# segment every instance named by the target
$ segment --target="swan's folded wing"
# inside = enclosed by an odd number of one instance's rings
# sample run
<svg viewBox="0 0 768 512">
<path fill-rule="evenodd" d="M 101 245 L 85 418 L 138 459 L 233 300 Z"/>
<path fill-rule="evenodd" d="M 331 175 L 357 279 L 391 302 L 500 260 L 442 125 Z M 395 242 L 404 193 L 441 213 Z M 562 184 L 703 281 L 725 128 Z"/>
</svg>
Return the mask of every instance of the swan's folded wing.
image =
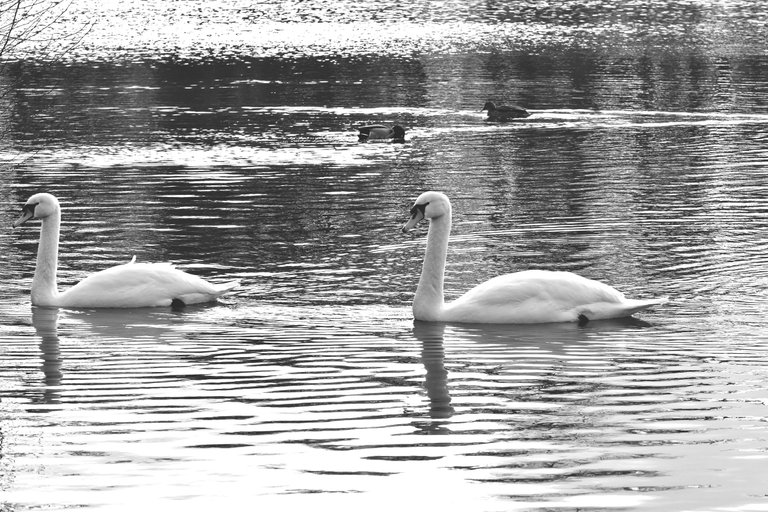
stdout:
<svg viewBox="0 0 768 512">
<path fill-rule="evenodd" d="M 63 293 L 64 304 L 71 307 L 134 307 L 169 306 L 175 298 L 187 304 L 210 301 L 233 287 L 214 285 L 197 276 L 180 271 L 169 264 L 161 263 L 131 263 L 113 267 L 93 274 Z"/>
<path fill-rule="evenodd" d="M 575 321 L 583 314 L 590 319 L 616 318 L 625 316 L 659 303 L 659 300 L 645 301 L 627 300 L 623 294 L 608 285 L 567 272 L 534 271 L 502 275 L 484 282 L 446 306 L 451 312 L 451 317 L 457 321 L 500 323 L 531 323 Z"/>
<path fill-rule="evenodd" d="M 575 293 L 552 278 L 551 273 L 532 271 L 497 276 L 476 286 L 454 301 L 446 305 L 452 319 L 459 321 L 487 323 L 537 323 L 559 321 L 572 321 L 568 316 L 555 314 L 562 311 L 562 303 L 573 301 Z"/>
<path fill-rule="evenodd" d="M 467 292 L 460 300 L 470 300 L 481 301 L 490 305 L 516 304 L 532 300 L 545 300 L 550 302 L 568 304 L 598 302 L 604 301 L 613 302 L 620 302 L 625 300 L 623 294 L 603 283 L 585 278 L 569 272 L 558 272 L 531 270 L 498 276 L 480 284 Z"/>
</svg>

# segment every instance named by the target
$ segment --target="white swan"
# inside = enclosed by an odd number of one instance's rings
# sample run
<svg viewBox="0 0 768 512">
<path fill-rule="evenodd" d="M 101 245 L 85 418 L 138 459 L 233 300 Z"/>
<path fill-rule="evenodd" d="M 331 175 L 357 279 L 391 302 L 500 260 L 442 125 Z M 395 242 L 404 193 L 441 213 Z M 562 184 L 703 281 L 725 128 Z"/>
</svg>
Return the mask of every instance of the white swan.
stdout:
<svg viewBox="0 0 768 512">
<path fill-rule="evenodd" d="M 627 317 L 651 306 L 664 303 L 667 299 L 636 300 L 626 299 L 623 294 L 608 285 L 567 272 L 532 270 L 502 275 L 491 279 L 473 288 L 453 302 L 444 303 L 443 285 L 452 210 L 448 196 L 432 191 L 420 194 L 411 210 L 411 218 L 401 229 L 406 233 L 424 218 L 429 220 L 428 237 L 422 272 L 413 302 L 414 319 L 426 321 L 480 323 L 500 323 L 521 324 L 525 323 L 578 322 L 582 324 L 590 320 Z"/>
<path fill-rule="evenodd" d="M 13 224 L 14 229 L 32 218 L 40 219 L 42 223 L 35 271 L 31 291 L 31 303 L 36 306 L 86 308 L 126 308 L 186 305 L 210 301 L 237 286 L 237 282 L 221 284 L 212 284 L 196 276 L 181 271 L 166 263 L 135 263 L 135 256 L 130 263 L 109 268 L 91 275 L 67 290 L 59 293 L 56 279 L 61 211 L 58 200 L 49 193 L 39 193 L 30 197 L 23 208 L 21 217 Z"/>
</svg>

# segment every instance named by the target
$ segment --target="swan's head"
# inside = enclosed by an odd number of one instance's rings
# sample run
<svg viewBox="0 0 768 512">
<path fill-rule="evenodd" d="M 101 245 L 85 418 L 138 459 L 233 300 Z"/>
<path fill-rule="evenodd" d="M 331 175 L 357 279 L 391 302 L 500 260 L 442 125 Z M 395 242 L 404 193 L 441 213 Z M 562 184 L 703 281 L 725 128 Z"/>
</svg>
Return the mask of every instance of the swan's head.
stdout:
<svg viewBox="0 0 768 512">
<path fill-rule="evenodd" d="M 447 196 L 441 192 L 429 191 L 419 195 L 410 211 L 411 217 L 403 227 L 401 231 L 407 232 L 417 225 L 421 220 L 426 219 L 430 220 L 451 214 L 451 205 Z"/>
<path fill-rule="evenodd" d="M 43 219 L 59 211 L 60 208 L 58 200 L 53 195 L 46 193 L 39 193 L 30 197 L 22 208 L 22 215 L 13 225 L 14 228 L 23 224 L 32 218 L 39 219 Z"/>
</svg>

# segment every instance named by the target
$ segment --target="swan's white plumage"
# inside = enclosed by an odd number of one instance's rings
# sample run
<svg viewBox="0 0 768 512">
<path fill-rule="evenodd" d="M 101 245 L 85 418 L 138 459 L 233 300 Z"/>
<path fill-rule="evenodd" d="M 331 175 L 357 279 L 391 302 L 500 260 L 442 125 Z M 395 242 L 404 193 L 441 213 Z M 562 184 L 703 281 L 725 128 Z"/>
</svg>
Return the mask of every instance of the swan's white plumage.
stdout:
<svg viewBox="0 0 768 512">
<path fill-rule="evenodd" d="M 60 293 L 57 288 L 56 279 L 60 217 L 60 208 L 55 196 L 43 193 L 32 196 L 26 203 L 23 215 L 13 226 L 17 226 L 31 218 L 40 218 L 42 223 L 37 263 L 31 291 L 33 305 L 42 306 L 88 308 L 126 308 L 168 306 L 175 300 L 190 304 L 212 301 L 222 294 L 236 287 L 239 283 L 212 284 L 199 277 L 179 270 L 167 263 L 135 263 L 135 257 L 128 263 L 112 267 L 92 274 L 70 288 Z"/>
<path fill-rule="evenodd" d="M 654 305 L 664 303 L 666 299 L 637 300 L 629 299 L 609 285 L 568 272 L 559 272 L 532 270 L 498 276 L 476 286 L 452 302 L 445 304 L 443 296 L 443 279 L 452 212 L 450 202 L 444 194 L 437 192 L 426 192 L 417 199 L 411 211 L 412 217 L 402 229 L 407 231 L 424 218 L 430 220 L 430 225 L 422 275 L 414 298 L 413 309 L 416 320 L 477 323 L 539 323 L 579 321 L 583 319 L 596 320 L 626 317 Z"/>
<path fill-rule="evenodd" d="M 473 288 L 454 301 L 445 305 L 444 314 L 458 322 L 495 323 L 538 323 L 578 321 L 581 314 L 590 320 L 627 317 L 660 301 L 639 301 L 627 299 L 622 294 L 608 285 L 568 272 L 555 272 L 536 270 L 530 270 L 495 277 Z"/>
<path fill-rule="evenodd" d="M 223 285 L 214 285 L 197 276 L 181 271 L 166 263 L 128 263 L 106 269 L 89 276 L 67 290 L 58 295 L 62 304 L 71 307 L 95 307 L 94 303 L 107 308 L 170 306 L 175 298 L 186 304 L 192 304 L 211 301 L 223 293 L 237 286 L 237 282 Z"/>
</svg>

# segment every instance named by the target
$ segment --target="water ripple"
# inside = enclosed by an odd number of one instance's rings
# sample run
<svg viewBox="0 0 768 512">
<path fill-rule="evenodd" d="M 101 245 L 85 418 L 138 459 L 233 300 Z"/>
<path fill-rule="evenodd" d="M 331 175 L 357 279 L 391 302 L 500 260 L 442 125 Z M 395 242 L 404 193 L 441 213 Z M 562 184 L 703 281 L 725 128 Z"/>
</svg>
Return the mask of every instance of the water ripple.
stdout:
<svg viewBox="0 0 768 512">
<path fill-rule="evenodd" d="M 39 22 L 47 27 L 61 30 L 60 34 L 13 48 L 17 54 L 58 56 L 66 52 L 70 59 L 104 59 L 205 58 L 214 54 L 234 56 L 254 55 L 299 56 L 359 55 L 469 52 L 525 48 L 534 53 L 548 47 L 569 47 L 575 44 L 612 51 L 622 48 L 653 45 L 664 48 L 679 45 L 704 45 L 725 48 L 763 45 L 755 20 L 762 20 L 760 11 L 748 2 L 693 6 L 683 2 L 658 2 L 650 10 L 645 2 L 625 2 L 619 9 L 611 2 L 565 3 L 554 6 L 532 1 L 522 1 L 512 9 L 508 6 L 478 2 L 451 2 L 447 4 L 380 2 L 374 10 L 349 1 L 329 5 L 325 2 L 284 2 L 274 5 L 243 2 L 202 2 L 191 0 L 172 4 L 142 5 L 131 2 L 79 2 L 44 13 L 60 22 L 49 25 L 49 19 Z"/>
<path fill-rule="evenodd" d="M 56 49 L 16 48 L 25 59 L 3 68 L 12 92 L 3 96 L 6 131 L 0 217 L 9 226 L 31 192 L 54 191 L 64 205 L 59 276 L 61 287 L 117 262 L 163 260 L 217 282 L 239 278 L 242 287 L 213 304 L 174 311 L 56 311 L 29 307 L 38 224 L 0 233 L 0 339 L 0 487 L 10 508 L 158 508 L 241 507 L 245 499 L 266 509 L 302 506 L 324 509 L 419 508 L 482 510 L 658 510 L 760 508 L 764 494 L 766 387 L 767 206 L 763 13 L 748 1 L 695 6 L 689 2 L 611 2 L 427 3 L 281 2 L 76 2 L 63 20 L 96 20 L 81 47 L 56 63 Z M 627 321 L 535 326 L 414 324 L 410 307 L 424 255 L 425 229 L 400 232 L 414 199 L 426 189 L 444 190 L 453 199 L 454 221 L 445 279 L 448 299 L 497 274 L 533 268 L 574 271 L 610 283 L 633 297 L 669 296 L 670 302 Z M 372 122 L 407 126 L 407 144 L 358 144 L 355 126 Z M 523 103 L 534 115 L 519 123 L 490 123 L 479 109 L 487 98 Z"/>
</svg>

